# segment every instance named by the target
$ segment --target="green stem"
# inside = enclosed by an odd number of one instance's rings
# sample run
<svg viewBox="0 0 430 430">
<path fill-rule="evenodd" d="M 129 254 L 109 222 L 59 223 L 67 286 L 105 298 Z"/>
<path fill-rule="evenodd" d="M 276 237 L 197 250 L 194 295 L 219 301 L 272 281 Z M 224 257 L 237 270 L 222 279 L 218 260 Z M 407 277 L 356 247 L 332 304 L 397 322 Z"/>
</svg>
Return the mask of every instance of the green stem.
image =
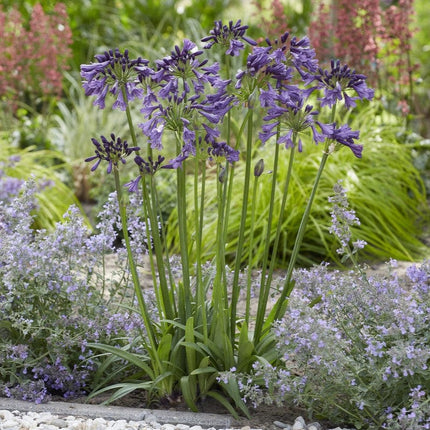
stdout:
<svg viewBox="0 0 430 430">
<path fill-rule="evenodd" d="M 239 235 L 235 260 L 234 277 L 232 286 L 231 309 L 231 318 L 230 322 L 231 336 L 233 340 L 236 324 L 237 305 L 240 289 L 238 283 L 245 235 L 247 214 L 248 207 L 249 189 L 251 169 L 253 138 L 253 108 L 249 106 L 248 111 L 249 115 L 247 120 L 248 126 L 246 151 L 245 156 L 245 171 L 243 192 L 242 209 L 241 219 L 239 231 Z"/>
<path fill-rule="evenodd" d="M 201 255 L 202 245 L 203 219 L 204 207 L 205 175 L 206 170 L 203 165 L 201 176 L 201 184 L 200 207 L 199 206 L 199 180 L 200 176 L 199 167 L 200 166 L 199 151 L 196 147 L 195 169 L 194 174 L 194 207 L 195 223 L 196 245 L 196 300 L 201 313 L 203 332 L 204 337 L 206 342 L 208 336 L 206 306 L 206 292 L 203 284 L 202 267 L 202 259 Z"/>
<path fill-rule="evenodd" d="M 234 179 L 235 168 L 235 164 L 229 165 L 228 163 L 226 167 L 227 170 L 225 175 L 228 181 L 226 197 L 225 211 L 224 216 L 224 243 L 227 243 L 228 231 L 229 220 L 230 210 L 232 198 Z M 240 144 L 240 142 L 244 129 L 244 128 L 248 121 L 251 114 L 251 110 L 248 110 L 239 131 L 235 148 L 237 150 Z M 230 124 L 230 116 L 228 118 L 229 124 Z M 227 130 L 230 130 L 230 125 L 229 125 Z M 230 146 L 230 142 L 228 138 L 228 143 Z"/>
<path fill-rule="evenodd" d="M 115 167 L 113 170 L 117 195 L 117 200 L 118 202 L 123 234 L 126 247 L 129 265 L 135 292 L 138 302 L 141 315 L 144 321 L 150 343 L 154 351 L 156 350 L 156 345 L 155 336 L 151 320 L 141 288 L 137 270 L 133 255 L 132 253 L 130 241 L 128 233 L 126 208 L 120 182 L 118 169 Z"/>
<path fill-rule="evenodd" d="M 291 148 L 287 173 L 284 187 L 283 196 L 279 213 L 279 218 L 277 226 L 270 264 L 268 275 L 267 279 L 263 278 L 261 279 L 262 287 L 259 298 L 257 312 L 254 334 L 254 342 L 258 344 L 263 326 L 270 290 L 277 253 L 282 225 L 282 217 L 285 211 L 286 204 L 294 159 L 295 151 L 295 146 L 297 138 L 296 132 L 293 136 L 293 140 L 294 146 Z"/>
<path fill-rule="evenodd" d="M 269 318 L 272 322 L 282 317 L 286 306 L 286 298 L 289 297 L 294 287 L 294 283 L 291 282 L 292 274 L 300 249 L 309 217 L 314 198 L 319 184 L 320 179 L 326 163 L 329 153 L 324 151 L 317 174 L 306 208 L 301 221 L 291 256 L 287 270 L 286 279 L 281 294 L 274 307 L 273 318 Z"/>
<path fill-rule="evenodd" d="M 275 148 L 275 152 L 272 173 L 271 193 L 269 205 L 269 209 L 267 225 L 267 230 L 264 251 L 262 263 L 262 268 L 260 284 L 263 289 L 266 282 L 266 275 L 267 265 L 271 242 L 271 232 L 275 199 L 275 197 L 277 186 L 277 176 L 279 160 L 279 149 L 280 145 L 276 144 Z M 278 129 L 276 141 L 278 140 L 280 132 L 280 128 L 278 125 Z"/>
<path fill-rule="evenodd" d="M 246 325 L 249 325 L 250 309 L 251 290 L 252 272 L 253 264 L 252 257 L 253 259 L 254 233 L 255 216 L 256 208 L 257 193 L 258 187 L 258 182 L 259 176 L 254 176 L 254 181 L 252 194 L 251 211 L 250 237 L 249 241 L 248 256 L 248 270 L 247 275 L 246 298 L 245 321 Z"/>
<path fill-rule="evenodd" d="M 182 287 L 183 291 L 180 298 L 181 302 L 178 309 L 181 314 L 181 320 L 186 321 L 191 315 L 191 296 L 189 262 L 188 245 L 187 220 L 186 184 L 185 165 L 185 161 L 181 167 L 176 169 L 177 177 L 177 201 L 178 223 L 182 273 Z M 178 135 L 176 135 L 177 143 L 177 153 L 179 154 L 181 146 L 181 140 Z"/>
<path fill-rule="evenodd" d="M 156 216 L 159 221 L 160 219 L 160 225 L 159 229 L 161 241 L 161 249 L 162 260 L 166 269 L 168 276 L 169 282 L 168 284 L 166 278 L 166 283 L 173 310 L 173 314 L 176 315 L 177 311 L 176 303 L 175 298 L 175 280 L 171 268 L 169 257 L 169 252 L 167 244 L 165 227 L 163 221 L 162 206 L 161 208 L 159 197 L 156 186 L 155 181 L 155 177 L 152 177 L 151 186 L 151 193 L 153 204 L 151 206 L 157 208 L 156 212 Z"/>
<path fill-rule="evenodd" d="M 143 199 L 147 202 L 149 219 L 150 219 L 151 229 L 151 235 L 153 242 L 157 265 L 157 270 L 159 279 L 162 302 L 162 308 L 164 311 L 167 319 L 173 319 L 175 314 L 174 309 L 172 293 L 169 290 L 166 274 L 163 251 L 163 242 L 160 236 L 159 225 L 157 215 L 155 208 L 157 207 L 156 194 L 154 183 L 153 184 L 154 178 L 150 175 L 150 195 L 148 195 L 148 191 L 145 185 L 143 192 Z"/>
<path fill-rule="evenodd" d="M 228 306 L 227 299 L 227 293 L 222 282 L 222 278 L 225 267 L 225 245 L 223 239 L 224 225 L 223 218 L 224 210 L 223 183 L 219 180 L 222 173 L 222 166 L 217 163 L 217 206 L 218 210 L 217 223 L 217 233 L 216 262 L 216 270 L 213 288 L 213 305 L 217 312 L 218 315 L 222 315 Z"/>
<path fill-rule="evenodd" d="M 134 124 L 132 119 L 128 101 L 127 94 L 123 85 L 121 89 L 122 91 L 123 98 L 126 104 L 126 114 L 129 128 L 132 140 L 134 146 L 138 147 L 137 141 L 136 132 L 135 134 Z M 139 150 L 135 152 L 139 155 Z"/>
</svg>

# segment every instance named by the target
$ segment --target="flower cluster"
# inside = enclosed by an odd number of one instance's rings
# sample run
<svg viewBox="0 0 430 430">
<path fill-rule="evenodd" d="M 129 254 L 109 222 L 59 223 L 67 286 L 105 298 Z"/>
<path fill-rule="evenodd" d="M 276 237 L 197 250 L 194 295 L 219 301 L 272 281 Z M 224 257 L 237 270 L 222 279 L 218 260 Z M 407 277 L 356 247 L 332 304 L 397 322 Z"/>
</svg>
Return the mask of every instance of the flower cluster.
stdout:
<svg viewBox="0 0 430 430">
<path fill-rule="evenodd" d="M 263 131 L 259 136 L 263 143 L 264 143 L 273 136 L 278 134 L 277 143 L 279 144 L 283 143 L 286 148 L 292 148 L 297 144 L 299 153 L 302 151 L 302 143 L 300 137 L 296 144 L 295 140 L 297 136 L 308 129 L 312 130 L 313 139 L 316 144 L 325 140 L 327 138 L 316 130 L 313 118 L 318 115 L 318 111 L 313 110 L 313 105 L 305 104 L 306 100 L 307 91 L 296 88 L 295 91 L 282 91 L 277 94 L 273 94 L 273 98 L 267 97 L 267 103 L 271 105 L 267 112 L 267 114 L 263 119 L 269 123 L 263 125 Z M 265 97 L 267 94 L 272 92 L 271 88 L 268 92 L 263 92 L 261 97 Z"/>
<path fill-rule="evenodd" d="M 181 148 L 182 155 L 195 154 L 196 148 L 197 136 L 202 134 L 206 142 L 213 143 L 218 136 L 216 128 L 230 108 L 233 98 L 226 93 L 226 87 L 229 82 L 221 79 L 218 74 L 219 64 L 207 65 L 207 60 L 200 61 L 198 57 L 203 53 L 197 50 L 194 43 L 186 39 L 181 50 L 177 45 L 170 56 L 156 62 L 157 69 L 154 77 L 161 87 L 158 93 L 151 92 L 143 101 L 142 113 L 147 120 L 140 125 L 143 132 L 148 138 L 152 147 L 160 150 L 163 148 L 161 140 L 164 130 L 169 130 L 182 138 L 184 144 Z"/>
<path fill-rule="evenodd" d="M 289 38 L 289 32 L 282 34 L 280 40 L 276 39 L 273 43 L 268 39 L 266 40 L 267 46 L 263 47 L 257 46 L 248 56 L 245 70 L 239 70 L 236 76 L 237 81 L 235 87 L 241 90 L 238 98 L 250 102 L 256 91 L 266 90 L 274 87 L 277 89 L 290 89 L 295 90 L 295 88 L 288 85 L 292 80 L 294 75 L 294 68 L 298 71 L 301 77 L 306 76 L 317 71 L 317 63 L 314 50 L 310 46 L 309 39 L 306 37 L 298 41 L 296 37 L 291 38 L 289 47 L 286 45 Z M 263 106 L 267 104 L 262 102 Z"/>
<path fill-rule="evenodd" d="M 142 97 L 142 91 L 137 85 L 139 82 L 139 73 L 144 73 L 146 64 L 149 62 L 141 58 L 130 60 L 127 49 L 123 54 L 117 48 L 115 51 L 111 50 L 99 55 L 94 56 L 99 62 L 81 66 L 81 76 L 85 79 L 83 87 L 87 96 L 97 96 L 94 105 L 98 105 L 101 110 L 105 107 L 106 94 L 110 93 L 117 98 L 112 108 L 118 108 L 122 110 L 126 110 L 127 103 L 133 99 Z"/>
<path fill-rule="evenodd" d="M 233 56 L 238 56 L 241 50 L 245 50 L 245 46 L 241 40 L 241 39 L 253 46 L 258 45 L 255 41 L 245 35 L 248 26 L 241 24 L 241 20 L 238 20 L 235 25 L 231 20 L 228 25 L 223 25 L 222 21 L 215 21 L 215 27 L 210 31 L 210 35 L 203 38 L 201 42 L 208 42 L 204 47 L 205 49 L 209 49 L 215 44 L 219 44 L 227 47 L 226 54 Z"/>
<path fill-rule="evenodd" d="M 360 225 L 360 221 L 357 217 L 354 210 L 349 209 L 349 203 L 346 194 L 346 189 L 343 188 L 342 181 L 338 181 L 333 188 L 335 195 L 328 198 L 328 200 L 332 205 L 331 216 L 332 222 L 329 231 L 335 235 L 341 244 L 341 248 L 336 249 L 339 254 L 344 254 L 349 246 L 352 234 L 351 230 L 351 226 Z M 365 246 L 366 242 L 362 240 L 353 241 L 353 253 Z"/>
<path fill-rule="evenodd" d="M 322 124 L 319 122 L 317 122 L 327 139 L 333 143 L 329 146 L 329 151 L 332 152 L 339 149 L 342 145 L 350 148 L 353 153 L 357 158 L 361 158 L 362 154 L 363 146 L 354 142 L 355 139 L 356 141 L 359 137 L 359 132 L 351 130 L 351 128 L 346 124 L 343 125 L 336 129 L 336 123 L 328 124 Z"/>
<path fill-rule="evenodd" d="M 118 168 L 118 163 L 126 164 L 126 157 L 130 156 L 134 152 L 139 151 L 140 147 L 129 147 L 127 141 L 123 141 L 120 137 L 116 138 L 114 134 L 112 133 L 109 140 L 103 136 L 100 137 L 101 143 L 96 139 L 92 137 L 92 142 L 96 148 L 95 155 L 84 160 L 87 162 L 97 160 L 96 164 L 91 169 L 92 171 L 96 170 L 102 160 L 108 161 L 107 173 L 111 173 L 113 167 Z"/>
<path fill-rule="evenodd" d="M 356 106 L 355 100 L 359 99 L 361 100 L 365 99 L 370 100 L 374 97 L 374 90 L 367 87 L 366 80 L 366 75 L 358 74 L 353 70 L 352 70 L 346 65 L 341 66 L 340 60 L 335 61 L 331 60 L 331 70 L 323 70 L 319 68 L 319 74 L 313 77 L 318 81 L 318 87 L 324 89 L 324 96 L 321 100 L 321 106 L 333 106 L 338 101 L 344 100 L 346 107 L 351 108 Z M 349 92 L 354 92 L 357 96 L 350 97 Z"/>
</svg>

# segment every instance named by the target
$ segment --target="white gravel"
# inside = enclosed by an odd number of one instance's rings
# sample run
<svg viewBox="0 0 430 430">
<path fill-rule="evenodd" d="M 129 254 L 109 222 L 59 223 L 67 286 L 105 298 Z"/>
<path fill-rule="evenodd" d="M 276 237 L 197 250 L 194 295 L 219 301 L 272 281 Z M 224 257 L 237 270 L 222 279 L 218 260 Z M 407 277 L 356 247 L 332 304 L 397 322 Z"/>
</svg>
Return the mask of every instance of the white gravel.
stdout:
<svg viewBox="0 0 430 430">
<path fill-rule="evenodd" d="M 155 416 L 147 415 L 144 420 L 136 421 L 137 420 L 116 419 L 112 420 L 101 418 L 91 418 L 68 415 L 68 416 L 57 415 L 50 412 L 35 412 L 33 411 L 21 412 L 17 410 L 11 411 L 2 409 L 0 412 L 0 430 L 30 430 L 34 429 L 45 430 L 73 430 L 103 430 L 107 429 L 118 430 L 219 430 L 262 430 L 260 429 L 252 429 L 248 426 L 240 428 L 212 427 L 197 425 L 191 425 L 176 423 L 166 423 L 162 424 L 155 421 Z M 286 424 L 274 420 L 272 428 L 276 428 L 288 430 L 323 430 L 322 426 L 316 422 L 306 424 L 305 420 L 301 417 L 298 417 L 293 424 Z M 349 430 L 338 427 L 331 430 Z"/>
<path fill-rule="evenodd" d="M 162 424 L 149 420 L 137 421 L 121 419 L 119 420 L 107 420 L 103 418 L 96 418 L 92 419 L 83 417 L 54 415 L 49 412 L 27 412 L 25 413 L 17 411 L 0 410 L 0 430 L 30 430 L 34 429 L 47 430 L 71 429 L 76 430 L 102 430 L 106 429 L 119 430 L 202 430 L 202 427 L 198 425 L 190 426 L 183 424 Z M 215 428 L 210 429 L 215 430 Z"/>
</svg>

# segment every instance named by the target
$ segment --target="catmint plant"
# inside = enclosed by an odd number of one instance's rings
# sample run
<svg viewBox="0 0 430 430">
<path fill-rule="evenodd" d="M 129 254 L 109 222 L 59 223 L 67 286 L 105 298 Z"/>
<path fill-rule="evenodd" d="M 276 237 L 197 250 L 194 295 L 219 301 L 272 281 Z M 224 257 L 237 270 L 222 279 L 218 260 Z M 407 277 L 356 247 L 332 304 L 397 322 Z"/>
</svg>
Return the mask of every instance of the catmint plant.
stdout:
<svg viewBox="0 0 430 430">
<path fill-rule="evenodd" d="M 256 363 L 253 367 L 252 376 L 236 371 L 225 372 L 219 376 L 226 381 L 237 380 L 245 401 L 256 406 L 263 403 L 293 404 L 334 423 L 372 429 L 427 429 L 429 424 L 429 396 L 428 389 L 429 337 L 427 332 L 429 300 L 428 291 L 429 262 L 425 261 L 420 265 L 412 265 L 403 276 L 396 272 L 397 263 L 393 260 L 387 266 L 386 271 L 364 278 L 359 270 L 344 272 L 332 269 L 326 264 L 309 269 L 296 270 L 293 277 L 297 286 L 291 294 L 286 315 L 273 325 L 273 329 L 282 358 L 278 364 Z"/>
<path fill-rule="evenodd" d="M 144 330 L 140 320 L 129 307 L 135 306 L 127 268 L 127 258 L 118 253 L 117 271 L 107 277 L 105 255 L 115 253 L 114 245 L 119 217 L 118 207 L 108 202 L 102 212 L 97 227 L 98 232 L 90 237 L 88 227 L 78 208 L 72 206 L 64 216 L 64 222 L 57 223 L 52 232 L 33 229 L 34 210 L 37 206 L 36 196 L 40 186 L 32 180 L 21 183 L 18 191 L 1 197 L 0 220 L 0 329 L 2 340 L 0 347 L 0 393 L 5 396 L 37 402 L 47 401 L 54 395 L 69 399 L 87 394 L 109 374 L 103 371 L 97 373 L 101 360 L 88 345 L 92 342 L 104 342 L 120 345 L 126 345 L 133 342 L 135 337 Z M 135 196 L 129 207 L 130 228 L 133 235 L 134 253 L 137 258 L 147 251 L 144 244 L 148 243 L 139 213 L 140 203 Z M 4 184 L 13 183 L 4 175 L 0 178 L 1 190 Z M 115 372 L 119 366 L 114 362 L 109 371 Z M 149 303 L 153 303 L 152 295 L 145 293 Z M 122 279 L 120 290 L 117 284 Z"/>
<path fill-rule="evenodd" d="M 115 106 L 126 113 L 132 142 L 126 145 L 126 136 L 117 136 L 111 129 L 111 139 L 93 139 L 96 154 L 85 161 L 96 161 L 95 168 L 103 161 L 115 179 L 115 188 L 125 246 L 145 334 L 141 339 L 144 354 L 136 354 L 99 344 L 90 345 L 137 364 L 146 375 L 144 387 L 159 397 L 168 396 L 179 389 L 191 410 L 196 410 L 198 397 L 212 396 L 234 412 L 222 393 L 247 415 L 249 411 L 240 396 L 237 383 L 216 379 L 220 372 L 234 368 L 246 373 L 259 360 L 273 363 L 280 359 L 271 330 L 276 320 L 284 316 L 286 303 L 294 285 L 291 278 L 313 201 L 327 158 L 346 145 L 357 158 L 361 158 L 363 147 L 357 143 L 359 132 L 340 122 L 335 122 L 336 106 L 342 102 L 345 109 L 354 107 L 356 100 L 371 99 L 374 93 L 366 87 L 365 76 L 355 74 L 347 66 L 328 72 L 321 71 L 308 38 L 299 39 L 286 33 L 274 41 L 266 40 L 263 47 L 246 35 L 247 26 L 238 21 L 227 25 L 218 20 L 210 34 L 202 39 L 203 50 L 188 38 L 173 48 L 169 56 L 150 62 L 142 58 L 130 59 L 127 51 L 112 50 L 96 57 L 97 63 L 80 66 L 86 94 L 96 97 L 94 104 L 103 110 L 107 95 L 116 98 Z M 268 239 L 271 235 L 275 193 L 278 189 L 277 170 L 282 157 L 288 158 L 288 176 L 282 187 L 282 213 L 285 209 L 295 156 L 305 156 L 302 135 L 310 135 L 314 144 L 322 146 L 322 159 L 297 237 L 280 296 L 270 315 L 266 315 L 274 268 L 270 252 L 276 253 L 280 234 L 280 225 L 276 230 L 274 248 L 266 241 L 256 316 L 251 314 L 250 301 L 252 294 L 252 244 L 245 244 L 245 230 L 254 223 L 259 177 L 268 169 L 273 177 L 270 186 L 271 203 L 268 212 Z M 151 240 L 148 251 L 158 315 L 156 319 L 150 317 L 134 259 L 127 209 L 126 190 L 132 193 L 141 192 L 143 221 Z M 172 265 L 171 244 L 166 242 L 166 225 L 159 222 L 158 171 L 165 168 L 176 175 L 176 224 L 167 227 L 178 229 L 177 249 L 181 269 L 179 275 Z M 225 251 L 229 221 L 229 211 L 233 193 L 242 194 L 242 212 L 232 273 L 227 266 Z M 202 234 L 207 211 L 217 211 L 217 221 L 214 242 L 214 271 L 204 271 Z M 243 283 L 241 274 L 244 255 L 248 255 L 249 268 L 245 278 L 245 322 L 238 317 L 238 301 Z M 274 146 L 275 157 L 274 166 L 265 166 L 263 159 L 257 162 L 259 144 Z M 137 170 L 137 177 L 125 184 L 120 183 L 120 169 Z M 131 103 L 139 105 L 142 118 L 136 129 L 130 114 Z M 244 180 L 240 185 L 235 178 L 235 165 L 244 163 Z M 216 181 L 216 196 L 207 196 L 205 185 L 210 181 Z M 331 107 L 330 122 L 326 123 L 320 110 Z M 210 55 L 216 51 L 221 61 L 213 62 Z M 257 116 L 263 119 L 262 129 L 257 129 Z M 188 193 L 187 183 L 192 184 L 192 193 Z M 134 385 L 142 389 L 141 381 Z M 134 156 L 134 165 L 128 161 Z"/>
</svg>

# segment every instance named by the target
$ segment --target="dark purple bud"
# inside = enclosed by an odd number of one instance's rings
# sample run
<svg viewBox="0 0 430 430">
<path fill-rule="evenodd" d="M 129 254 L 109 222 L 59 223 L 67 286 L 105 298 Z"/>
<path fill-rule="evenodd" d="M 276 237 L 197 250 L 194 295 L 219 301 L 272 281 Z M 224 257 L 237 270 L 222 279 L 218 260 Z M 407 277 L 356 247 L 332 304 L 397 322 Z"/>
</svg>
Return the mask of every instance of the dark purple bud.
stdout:
<svg viewBox="0 0 430 430">
<path fill-rule="evenodd" d="M 256 177 L 260 177 L 264 171 L 264 160 L 262 159 L 260 159 L 256 164 L 254 168 L 254 176 Z"/>
</svg>

